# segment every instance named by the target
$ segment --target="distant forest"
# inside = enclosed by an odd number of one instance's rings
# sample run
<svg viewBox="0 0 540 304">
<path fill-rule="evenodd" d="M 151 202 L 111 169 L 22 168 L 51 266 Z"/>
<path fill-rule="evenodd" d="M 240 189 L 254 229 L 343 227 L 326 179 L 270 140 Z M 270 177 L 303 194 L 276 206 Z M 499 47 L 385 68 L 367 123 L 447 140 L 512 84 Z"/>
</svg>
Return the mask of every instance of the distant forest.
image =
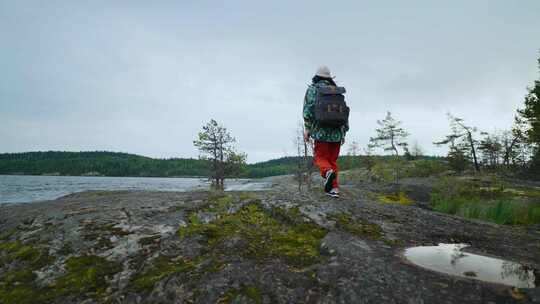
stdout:
<svg viewBox="0 0 540 304">
<path fill-rule="evenodd" d="M 170 177 L 209 176 L 209 162 L 205 160 L 185 158 L 156 159 L 127 153 L 105 152 L 60 152 L 50 151 L 48 152 L 6 153 L 0 155 L 0 174 L 41 175 L 60 175 L 77 176 L 88 175 L 111 176 Z M 245 165 L 239 177 L 252 178 L 257 178 L 289 174 L 293 174 L 297 171 L 298 157 L 285 157 L 262 162 Z M 362 166 L 364 156 L 342 156 L 339 160 L 340 166 L 344 169 Z"/>
<path fill-rule="evenodd" d="M 91 175 L 114 176 L 203 176 L 207 174 L 208 165 L 205 161 L 194 159 L 155 159 L 126 153 L 104 152 L 56 152 L 51 151 L 47 152 L 9 153 L 0 154 L 0 174 L 46 175 Z"/>
<path fill-rule="evenodd" d="M 156 159 L 127 153 L 105 152 L 60 152 L 50 151 L 48 152 L 6 153 L 0 155 L 0 174 L 43 175 L 68 175 L 75 176 L 88 175 L 111 176 L 137 176 L 154 177 L 209 176 L 209 162 L 205 160 L 185 158 Z M 243 168 L 241 176 L 254 178 L 288 174 L 293 173 L 297 161 L 295 157 L 285 157 L 278 159 L 247 165 Z"/>
</svg>

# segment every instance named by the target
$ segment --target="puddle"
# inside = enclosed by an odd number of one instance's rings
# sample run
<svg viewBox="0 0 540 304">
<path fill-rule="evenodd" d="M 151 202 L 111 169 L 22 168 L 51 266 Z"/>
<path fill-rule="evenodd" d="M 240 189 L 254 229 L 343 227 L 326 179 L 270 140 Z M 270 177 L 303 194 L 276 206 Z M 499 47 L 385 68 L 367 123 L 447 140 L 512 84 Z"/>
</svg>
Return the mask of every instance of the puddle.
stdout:
<svg viewBox="0 0 540 304">
<path fill-rule="evenodd" d="M 440 244 L 437 246 L 422 246 L 409 248 L 405 250 L 404 256 L 411 262 L 419 266 L 435 271 L 457 276 L 522 288 L 533 288 L 539 286 L 540 277 L 535 283 L 535 277 L 534 270 L 521 264 L 500 259 L 464 252 L 461 250 L 469 245 L 464 244 Z"/>
</svg>

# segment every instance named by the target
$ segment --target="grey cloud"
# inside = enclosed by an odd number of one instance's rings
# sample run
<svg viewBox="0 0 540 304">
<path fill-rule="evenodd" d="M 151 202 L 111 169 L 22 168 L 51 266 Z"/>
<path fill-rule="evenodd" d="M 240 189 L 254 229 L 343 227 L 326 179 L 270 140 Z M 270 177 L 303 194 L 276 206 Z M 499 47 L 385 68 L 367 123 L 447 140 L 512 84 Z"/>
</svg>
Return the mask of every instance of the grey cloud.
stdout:
<svg viewBox="0 0 540 304">
<path fill-rule="evenodd" d="M 540 1 L 455 1 L 446 3 L 427 1 L 347 1 L 331 7 L 324 1 L 270 1 L 258 3 L 246 1 L 162 1 L 150 3 L 143 1 L 0 1 L 0 151 L 57 150 L 105 150 L 124 151 L 158 157 L 197 157 L 192 141 L 203 123 L 212 118 L 222 121 L 237 139 L 239 148 L 248 153 L 249 161 L 258 161 L 293 153 L 292 144 L 293 132 L 301 115 L 302 101 L 306 87 L 318 65 L 327 64 L 337 76 L 336 80 L 348 89 L 347 97 L 352 109 L 349 139 L 365 144 L 387 109 L 393 111 L 424 149 L 431 153 L 445 153 L 431 144 L 448 130 L 445 113 L 451 111 L 485 130 L 504 129 L 511 125 L 513 112 L 522 102 L 525 89 L 538 75 L 537 67 Z"/>
</svg>

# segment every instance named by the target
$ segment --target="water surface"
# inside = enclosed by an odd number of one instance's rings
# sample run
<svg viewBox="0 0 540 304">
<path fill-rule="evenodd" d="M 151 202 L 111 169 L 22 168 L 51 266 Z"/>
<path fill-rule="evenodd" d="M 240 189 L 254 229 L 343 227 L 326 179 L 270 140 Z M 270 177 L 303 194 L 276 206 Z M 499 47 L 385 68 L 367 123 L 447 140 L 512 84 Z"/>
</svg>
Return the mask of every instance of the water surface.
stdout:
<svg viewBox="0 0 540 304">
<path fill-rule="evenodd" d="M 13 175 L 0 175 L 0 203 L 28 202 L 42 200 L 51 200 L 69 194 L 89 190 L 139 190 L 162 191 L 188 191 L 200 189 L 208 189 L 209 183 L 206 178 L 160 178 L 138 177 L 113 177 L 57 176 L 35 176 Z M 226 180 L 225 186 L 227 191 L 251 191 L 267 189 L 271 184 L 267 182 L 257 180 L 241 179 L 235 180 Z"/>
<path fill-rule="evenodd" d="M 405 252 L 405 257 L 413 263 L 424 268 L 456 276 L 469 278 L 493 283 L 497 283 L 520 288 L 533 288 L 539 283 L 535 281 L 534 270 L 521 264 L 501 259 L 464 252 L 461 250 L 469 245 L 464 244 L 440 244 L 437 246 L 424 246 L 408 248 Z"/>
</svg>

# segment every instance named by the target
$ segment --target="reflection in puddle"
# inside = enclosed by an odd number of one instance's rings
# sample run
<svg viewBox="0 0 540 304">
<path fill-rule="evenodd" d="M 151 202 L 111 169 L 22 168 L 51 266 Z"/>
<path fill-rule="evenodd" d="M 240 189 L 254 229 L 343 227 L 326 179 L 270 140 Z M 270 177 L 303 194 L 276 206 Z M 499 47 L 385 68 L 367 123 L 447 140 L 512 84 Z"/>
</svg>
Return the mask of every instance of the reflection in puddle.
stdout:
<svg viewBox="0 0 540 304">
<path fill-rule="evenodd" d="M 469 278 L 523 288 L 533 288 L 539 284 L 535 280 L 534 270 L 518 263 L 503 260 L 460 251 L 469 245 L 463 244 L 440 244 L 437 246 L 427 246 L 413 247 L 406 250 L 404 255 L 408 260 L 417 265 L 428 269 L 452 275 Z"/>
</svg>

